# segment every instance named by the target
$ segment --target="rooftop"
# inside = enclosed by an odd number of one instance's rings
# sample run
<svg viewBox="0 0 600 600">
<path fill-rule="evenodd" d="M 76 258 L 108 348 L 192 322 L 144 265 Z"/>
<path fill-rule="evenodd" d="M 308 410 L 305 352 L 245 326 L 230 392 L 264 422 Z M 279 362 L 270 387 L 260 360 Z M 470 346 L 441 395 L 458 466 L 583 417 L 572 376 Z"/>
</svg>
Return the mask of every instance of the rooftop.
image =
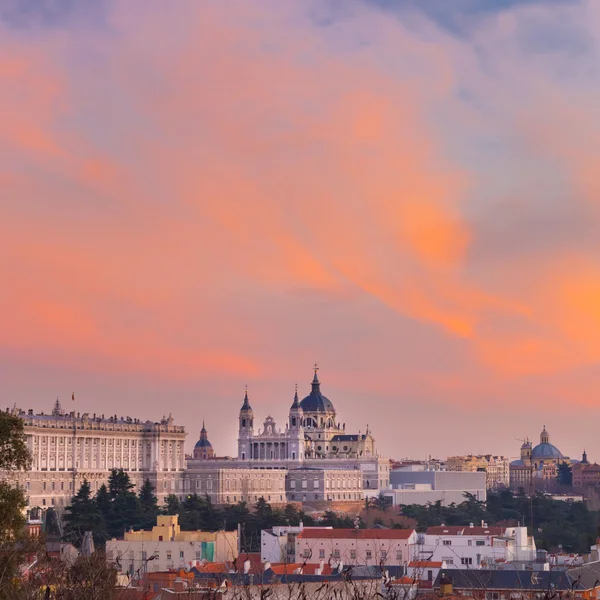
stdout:
<svg viewBox="0 0 600 600">
<path fill-rule="evenodd" d="M 309 530 L 305 529 L 298 535 L 298 539 L 408 539 L 414 533 L 414 529 L 315 529 Z"/>
<path fill-rule="evenodd" d="M 505 528 L 497 526 L 446 526 L 439 526 L 429 527 L 426 532 L 427 535 L 436 535 L 441 536 L 445 535 L 468 536 L 499 536 L 504 534 Z"/>
</svg>

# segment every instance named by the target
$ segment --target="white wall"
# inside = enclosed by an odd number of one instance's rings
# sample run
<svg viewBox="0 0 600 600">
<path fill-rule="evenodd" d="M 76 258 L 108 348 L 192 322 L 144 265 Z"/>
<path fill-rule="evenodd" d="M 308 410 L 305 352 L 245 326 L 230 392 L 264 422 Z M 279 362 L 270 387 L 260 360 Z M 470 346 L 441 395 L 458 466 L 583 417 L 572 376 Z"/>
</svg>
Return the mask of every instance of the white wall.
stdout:
<svg viewBox="0 0 600 600">
<path fill-rule="evenodd" d="M 535 544 L 531 538 L 527 536 L 526 528 L 507 528 L 505 536 L 499 537 L 488 536 L 452 535 L 443 536 L 433 535 L 423 535 L 419 537 L 424 541 L 418 547 L 419 558 L 431 561 L 445 561 L 448 568 L 478 568 L 482 566 L 482 562 L 489 565 L 501 561 L 529 561 L 534 559 L 536 551 Z"/>
<path fill-rule="evenodd" d="M 305 560 L 310 552 L 309 563 L 317 563 L 321 560 L 339 560 L 348 565 L 379 565 L 382 561 L 389 566 L 401 566 L 413 559 L 414 555 L 416 536 L 414 532 L 409 539 L 350 539 L 341 537 L 336 539 L 324 538 L 296 538 L 296 561 Z"/>
</svg>

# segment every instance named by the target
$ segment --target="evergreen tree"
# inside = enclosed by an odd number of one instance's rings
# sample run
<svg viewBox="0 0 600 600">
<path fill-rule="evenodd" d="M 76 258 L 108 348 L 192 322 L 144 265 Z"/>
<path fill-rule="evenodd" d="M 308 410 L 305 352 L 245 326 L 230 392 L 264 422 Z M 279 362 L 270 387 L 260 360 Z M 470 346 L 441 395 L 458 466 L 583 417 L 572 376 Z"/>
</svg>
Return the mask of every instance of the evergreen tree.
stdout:
<svg viewBox="0 0 600 600">
<path fill-rule="evenodd" d="M 103 483 L 98 490 L 95 497 L 96 504 L 98 509 L 105 519 L 109 516 L 111 509 L 111 498 L 107 486 Z"/>
<path fill-rule="evenodd" d="M 140 519 L 140 510 L 138 498 L 132 490 L 134 486 L 131 482 L 128 474 L 122 469 L 113 469 L 109 478 L 108 493 L 111 507 L 108 513 L 106 524 L 106 528 L 110 537 L 123 537 L 124 533 L 127 529 L 137 527 Z"/>
<path fill-rule="evenodd" d="M 93 533 L 95 543 L 102 545 L 107 538 L 104 519 L 91 495 L 91 489 L 87 480 L 84 480 L 77 494 L 72 498 L 70 506 L 67 507 L 64 515 L 64 519 L 66 524 L 66 530 L 70 541 L 76 545 L 79 546 L 83 540 L 84 534 L 87 530 Z"/>
<path fill-rule="evenodd" d="M 572 485 L 572 469 L 570 465 L 563 461 L 558 466 L 557 471 L 557 475 L 556 479 L 558 483 L 563 485 L 570 486 Z"/>
<path fill-rule="evenodd" d="M 165 504 L 163 508 L 164 514 L 169 515 L 179 515 L 181 511 L 181 507 L 179 499 L 173 494 L 169 494 L 165 500 Z"/>
<path fill-rule="evenodd" d="M 138 499 L 139 500 L 140 514 L 139 527 L 143 529 L 151 529 L 156 523 L 156 518 L 159 512 L 156 496 L 154 494 L 154 488 L 148 478 L 146 478 L 139 492 Z"/>
<path fill-rule="evenodd" d="M 131 482 L 128 474 L 122 469 L 112 469 L 109 478 L 109 493 L 112 499 L 131 491 L 134 486 Z"/>
<path fill-rule="evenodd" d="M 291 504 L 286 504 L 284 511 L 284 518 L 287 524 L 291 526 L 298 526 L 301 520 L 300 512 L 295 505 Z"/>
</svg>

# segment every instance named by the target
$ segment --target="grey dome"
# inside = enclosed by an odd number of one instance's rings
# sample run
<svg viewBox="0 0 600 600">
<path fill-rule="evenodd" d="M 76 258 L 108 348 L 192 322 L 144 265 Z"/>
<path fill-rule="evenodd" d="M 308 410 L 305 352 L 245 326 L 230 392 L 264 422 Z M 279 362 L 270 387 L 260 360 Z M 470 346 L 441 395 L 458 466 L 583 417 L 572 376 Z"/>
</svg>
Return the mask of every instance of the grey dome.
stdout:
<svg viewBox="0 0 600 600">
<path fill-rule="evenodd" d="M 312 388 L 311 393 L 300 401 L 300 408 L 305 412 L 336 412 L 332 403 L 328 398 L 321 394 L 319 381 L 315 370 L 315 374 L 312 383 Z"/>
<path fill-rule="evenodd" d="M 195 448 L 212 448 L 212 444 L 207 440 L 209 439 L 199 439 L 195 445 Z"/>
<path fill-rule="evenodd" d="M 533 459 L 537 458 L 541 459 L 554 458 L 562 458 L 562 453 L 553 445 L 549 443 L 541 443 L 533 448 L 531 457 L 532 456 Z"/>
</svg>

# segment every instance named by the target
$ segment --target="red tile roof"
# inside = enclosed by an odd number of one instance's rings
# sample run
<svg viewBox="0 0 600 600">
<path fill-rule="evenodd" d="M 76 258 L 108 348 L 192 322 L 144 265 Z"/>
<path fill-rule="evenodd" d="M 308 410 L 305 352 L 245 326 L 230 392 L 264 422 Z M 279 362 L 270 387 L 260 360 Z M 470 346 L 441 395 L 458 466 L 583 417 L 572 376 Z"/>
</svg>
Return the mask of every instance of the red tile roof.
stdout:
<svg viewBox="0 0 600 600">
<path fill-rule="evenodd" d="M 427 535 L 436 535 L 440 536 L 449 535 L 480 536 L 499 536 L 503 534 L 506 528 L 495 526 L 484 527 L 478 526 L 433 526 L 435 527 L 430 527 L 426 530 Z"/>
<path fill-rule="evenodd" d="M 332 529 L 310 530 L 305 529 L 296 537 L 302 539 L 380 539 L 395 540 L 407 539 L 414 533 L 414 529 Z"/>
</svg>

